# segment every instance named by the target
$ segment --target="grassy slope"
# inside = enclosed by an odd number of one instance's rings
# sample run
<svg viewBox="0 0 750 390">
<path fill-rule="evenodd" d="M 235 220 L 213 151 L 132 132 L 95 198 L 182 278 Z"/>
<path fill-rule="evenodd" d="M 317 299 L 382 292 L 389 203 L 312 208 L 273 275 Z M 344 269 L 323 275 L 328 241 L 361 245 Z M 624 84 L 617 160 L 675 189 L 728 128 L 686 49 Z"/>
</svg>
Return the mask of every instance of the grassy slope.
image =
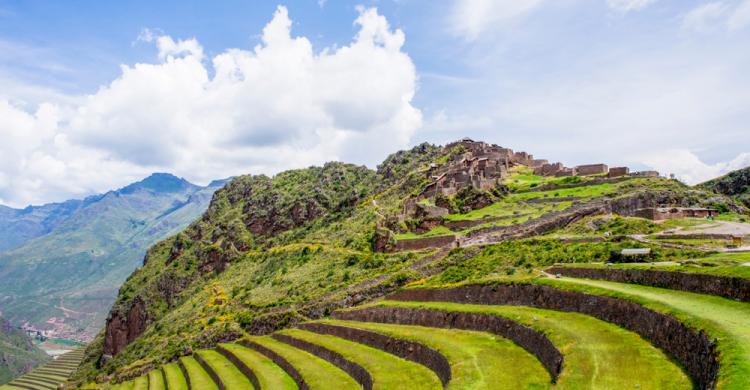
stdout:
<svg viewBox="0 0 750 390">
<path fill-rule="evenodd" d="M 580 291 L 614 296 L 633 300 L 653 309 L 669 313 L 699 329 L 704 329 L 714 338 L 719 340 L 718 347 L 721 357 L 721 367 L 719 375 L 719 387 L 723 389 L 750 389 L 750 304 L 730 300 L 713 296 L 649 287 L 601 281 L 562 278 L 560 279 L 541 279 L 536 282 Z"/>
<path fill-rule="evenodd" d="M 277 353 L 285 359 L 300 372 L 300 374 L 311 389 L 324 388 L 328 387 L 338 389 L 358 388 L 359 384 L 350 376 L 332 364 L 309 353 L 295 348 L 271 338 L 267 336 L 262 337 L 251 337 L 250 340 L 259 344 Z"/>
<path fill-rule="evenodd" d="M 49 360 L 49 357 L 41 350 L 33 346 L 31 341 L 24 332 L 13 328 L 0 317 L 0 360 L 4 363 L 0 365 L 0 384 L 6 383 L 24 372 L 25 369 L 32 368 Z"/>
<path fill-rule="evenodd" d="M 449 303 L 383 301 L 380 305 L 482 313 L 503 316 L 544 332 L 565 356 L 564 367 L 557 384 L 561 388 L 621 389 L 630 388 L 653 389 L 691 389 L 690 380 L 665 354 L 634 333 L 588 316 L 575 313 L 566 313 L 526 307 L 468 305 Z"/>
<path fill-rule="evenodd" d="M 244 347 L 236 344 L 222 344 L 222 346 L 228 350 L 236 357 L 248 366 L 255 373 L 261 388 L 266 389 L 291 390 L 297 389 L 297 385 L 294 381 L 282 368 L 275 364 L 272 360 L 256 351 Z"/>
<path fill-rule="evenodd" d="M 164 371 L 166 377 L 168 389 L 173 390 L 187 390 L 188 388 L 186 379 L 183 375 L 179 367 L 176 363 L 171 363 L 162 367 Z"/>
<path fill-rule="evenodd" d="M 424 344 L 438 351 L 447 358 L 451 366 L 451 380 L 448 385 L 447 389 L 513 389 L 546 388 L 550 383 L 549 375 L 540 363 L 530 354 L 510 341 L 485 333 L 460 330 L 437 329 L 424 327 L 345 321 L 321 321 L 327 323 L 372 331 L 401 339 L 413 340 Z"/>
<path fill-rule="evenodd" d="M 184 366 L 189 377 L 191 385 L 191 388 L 210 390 L 218 390 L 218 388 L 214 382 L 208 374 L 196 360 L 192 357 L 182 357 L 180 360 Z"/>
<path fill-rule="evenodd" d="M 346 358 L 361 365 L 371 374 L 373 382 L 373 389 L 400 389 L 407 382 L 410 389 L 439 389 L 443 386 L 435 374 L 424 366 L 405 360 L 379 350 L 336 337 L 308 332 L 296 329 L 283 330 L 281 333 L 319 345 L 334 351 L 342 355 Z"/>
<path fill-rule="evenodd" d="M 161 370 L 153 370 L 148 373 L 149 390 L 165 390 L 166 388 L 164 381 L 164 379 L 162 375 Z"/>
<path fill-rule="evenodd" d="M 249 380 L 232 362 L 215 350 L 203 350 L 198 352 L 198 355 L 204 359 L 208 366 L 212 368 L 222 381 L 224 385 L 229 389 L 246 389 L 253 390 L 253 385 Z"/>
</svg>

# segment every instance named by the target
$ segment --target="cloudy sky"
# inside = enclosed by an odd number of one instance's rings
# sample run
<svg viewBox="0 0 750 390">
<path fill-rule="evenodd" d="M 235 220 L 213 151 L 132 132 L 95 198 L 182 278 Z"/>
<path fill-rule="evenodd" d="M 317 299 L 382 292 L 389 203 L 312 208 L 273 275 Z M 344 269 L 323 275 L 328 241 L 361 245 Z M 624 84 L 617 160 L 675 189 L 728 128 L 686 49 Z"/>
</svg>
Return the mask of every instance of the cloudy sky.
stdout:
<svg viewBox="0 0 750 390">
<path fill-rule="evenodd" d="M 376 166 L 388 153 L 425 141 L 440 143 L 469 136 L 572 165 L 593 162 L 657 169 L 695 183 L 750 164 L 750 0 L 390 0 L 349 2 L 332 0 L 187 2 L 183 1 L 145 1 L 111 2 L 74 0 L 58 2 L 0 0 L 0 203 L 16 207 L 84 196 L 122 186 L 156 171 L 171 172 L 203 185 L 211 180 L 246 173 L 269 173 L 336 160 Z"/>
</svg>

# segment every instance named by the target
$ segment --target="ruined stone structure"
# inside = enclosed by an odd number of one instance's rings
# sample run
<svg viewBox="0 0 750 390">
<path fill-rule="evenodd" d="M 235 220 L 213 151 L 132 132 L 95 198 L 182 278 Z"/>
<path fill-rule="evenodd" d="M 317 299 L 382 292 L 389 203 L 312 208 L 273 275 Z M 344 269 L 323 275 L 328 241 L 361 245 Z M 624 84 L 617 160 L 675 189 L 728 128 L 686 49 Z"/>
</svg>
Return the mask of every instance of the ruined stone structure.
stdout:
<svg viewBox="0 0 750 390">
<path fill-rule="evenodd" d="M 684 218 L 707 218 L 712 217 L 718 214 L 718 211 L 714 209 L 694 207 L 656 207 L 654 208 L 643 208 L 635 211 L 635 216 L 656 221 L 662 220 Z"/>
<path fill-rule="evenodd" d="M 575 168 L 578 175 L 583 176 L 602 174 L 606 174 L 610 171 L 606 164 L 590 164 L 588 165 L 580 165 Z"/>
<path fill-rule="evenodd" d="M 630 173 L 631 178 L 632 177 L 643 178 L 655 178 L 659 177 L 659 172 L 655 171 L 640 171 L 638 172 L 634 172 Z"/>
<path fill-rule="evenodd" d="M 627 167 L 614 167 L 609 169 L 608 177 L 612 178 L 613 177 L 617 177 L 628 176 L 631 170 Z"/>
<path fill-rule="evenodd" d="M 434 197 L 439 194 L 447 196 L 453 195 L 463 188 L 471 186 L 478 189 L 486 190 L 495 187 L 507 175 L 508 169 L 512 166 L 519 164 L 534 166 L 541 166 L 547 160 L 535 160 L 532 155 L 525 152 L 514 152 L 513 150 L 465 138 L 459 141 L 446 145 L 446 149 L 450 150 L 459 147 L 463 149 L 464 153 L 453 156 L 446 164 L 439 166 L 435 164 L 431 165 L 428 174 L 433 181 L 422 192 L 419 197 L 421 199 Z"/>
</svg>

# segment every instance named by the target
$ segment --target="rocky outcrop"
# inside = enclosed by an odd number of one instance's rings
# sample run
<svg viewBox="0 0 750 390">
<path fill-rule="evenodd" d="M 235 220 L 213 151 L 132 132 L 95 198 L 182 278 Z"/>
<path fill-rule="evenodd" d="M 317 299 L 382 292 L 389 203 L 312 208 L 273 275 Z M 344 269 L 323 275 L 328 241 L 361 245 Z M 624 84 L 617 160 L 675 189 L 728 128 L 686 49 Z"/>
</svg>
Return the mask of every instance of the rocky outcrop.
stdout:
<svg viewBox="0 0 750 390">
<path fill-rule="evenodd" d="M 483 284 L 444 289 L 415 289 L 403 290 L 393 295 L 388 299 L 408 301 L 432 301 L 495 305 L 519 305 L 586 314 L 616 324 L 639 334 L 656 346 L 676 358 L 700 389 L 714 389 L 719 368 L 717 346 L 704 331 L 692 328 L 669 315 L 652 310 L 630 301 L 604 296 L 561 290 L 546 286 L 530 284 Z"/>
<path fill-rule="evenodd" d="M 145 303 L 142 298 L 136 297 L 131 301 L 129 306 L 124 310 L 113 310 L 109 315 L 106 322 L 104 341 L 104 355 L 114 356 L 144 332 L 150 320 L 146 308 Z"/>
<path fill-rule="evenodd" d="M 437 351 L 418 342 L 399 339 L 378 333 L 349 327 L 333 325 L 321 323 L 306 323 L 298 326 L 299 328 L 316 333 L 331 335 L 375 348 L 410 361 L 426 366 L 435 373 L 442 382 L 443 386 L 447 386 L 451 378 L 451 367 L 446 357 Z"/>
<path fill-rule="evenodd" d="M 556 381 L 562 368 L 563 360 L 563 355 L 543 333 L 504 317 L 477 313 L 452 312 L 426 309 L 416 309 L 396 307 L 376 306 L 362 309 L 334 312 L 333 317 L 337 319 L 383 323 L 469 330 L 487 332 L 492 333 L 511 340 L 538 358 L 541 363 L 550 374 L 552 382 Z"/>
<path fill-rule="evenodd" d="M 722 296 L 728 298 L 750 302 L 750 280 L 738 277 L 727 277 L 704 274 L 664 271 L 636 269 L 595 268 L 573 267 L 554 267 L 549 270 L 550 273 L 579 278 L 597 279 L 625 283 L 631 283 L 649 286 L 700 293 Z"/>
<path fill-rule="evenodd" d="M 338 353 L 313 343 L 286 335 L 282 334 L 275 334 L 271 336 L 277 340 L 310 353 L 323 359 L 336 366 L 348 374 L 366 390 L 372 390 L 373 386 L 372 378 L 370 374 L 365 368 L 358 364 L 345 358 L 345 357 Z"/>
</svg>

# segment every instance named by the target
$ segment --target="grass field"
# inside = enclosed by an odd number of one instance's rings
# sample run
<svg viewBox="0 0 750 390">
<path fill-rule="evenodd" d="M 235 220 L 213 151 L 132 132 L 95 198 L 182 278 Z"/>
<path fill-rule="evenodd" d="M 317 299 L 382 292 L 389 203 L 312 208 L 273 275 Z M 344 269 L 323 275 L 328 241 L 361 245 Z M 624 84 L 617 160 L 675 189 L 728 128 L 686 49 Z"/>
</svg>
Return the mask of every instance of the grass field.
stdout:
<svg viewBox="0 0 750 390">
<path fill-rule="evenodd" d="M 507 306 L 471 305 L 437 302 L 411 302 L 385 301 L 377 304 L 382 305 L 416 308 L 426 308 L 447 311 L 483 313 L 506 317 L 543 332 L 563 354 L 565 358 L 563 370 L 558 380 L 558 388 L 624 389 L 629 388 L 652 389 L 691 389 L 690 379 L 666 355 L 636 334 L 586 315 L 525 307 Z"/>
<path fill-rule="evenodd" d="M 371 374 L 373 381 L 373 389 L 384 390 L 391 390 L 402 389 L 405 383 L 409 383 L 409 389 L 441 389 L 442 385 L 435 373 L 423 366 L 376 349 L 336 337 L 314 333 L 297 329 L 283 330 L 279 333 L 284 334 L 313 343 L 334 351 L 365 368 Z"/>
<path fill-rule="evenodd" d="M 295 348 L 267 336 L 261 337 L 250 337 L 248 339 L 261 345 L 277 353 L 285 359 L 300 372 L 306 383 L 313 389 L 321 388 L 342 389 L 355 389 L 360 387 L 358 383 L 346 373 L 330 363 L 307 352 Z"/>
<path fill-rule="evenodd" d="M 149 390 L 149 380 L 148 376 L 144 375 L 143 376 L 136 378 L 133 382 L 133 390 Z"/>
<path fill-rule="evenodd" d="M 187 382 L 181 371 L 179 367 L 176 363 L 172 363 L 164 366 L 163 367 L 167 382 L 167 388 L 170 390 L 188 390 Z"/>
<path fill-rule="evenodd" d="M 164 381 L 161 370 L 153 370 L 148 373 L 149 385 L 149 390 L 164 390 L 166 389 Z"/>
<path fill-rule="evenodd" d="M 671 314 L 698 329 L 705 329 L 712 337 L 717 339 L 720 356 L 719 389 L 750 389 L 750 304 L 713 296 L 644 286 L 603 281 L 567 278 L 538 280 L 538 282 L 568 289 L 598 294 L 603 294 L 633 300 L 651 308 Z"/>
<path fill-rule="evenodd" d="M 256 351 L 236 344 L 221 344 L 221 346 L 227 350 L 249 367 L 250 367 L 257 377 L 261 388 L 266 389 L 291 390 L 297 389 L 297 385 L 294 381 L 282 368 L 275 364 L 272 360 Z"/>
<path fill-rule="evenodd" d="M 184 366 L 190 379 L 191 387 L 195 389 L 218 390 L 218 388 L 209 375 L 193 357 L 182 357 L 180 360 Z"/>
<path fill-rule="evenodd" d="M 392 337 L 420 342 L 438 351 L 447 358 L 451 366 L 451 380 L 448 385 L 447 389 L 498 389 L 518 389 L 547 388 L 550 383 L 550 376 L 541 364 L 535 357 L 512 342 L 488 333 L 451 329 L 441 329 L 424 327 L 347 321 L 321 321 L 321 322 L 367 330 L 388 335 Z"/>
<path fill-rule="evenodd" d="M 214 350 L 202 350 L 197 353 L 215 372 L 228 390 L 237 389 L 237 390 L 244 389 L 252 390 L 254 388 L 252 384 L 246 376 L 230 361 L 226 357 Z"/>
</svg>

